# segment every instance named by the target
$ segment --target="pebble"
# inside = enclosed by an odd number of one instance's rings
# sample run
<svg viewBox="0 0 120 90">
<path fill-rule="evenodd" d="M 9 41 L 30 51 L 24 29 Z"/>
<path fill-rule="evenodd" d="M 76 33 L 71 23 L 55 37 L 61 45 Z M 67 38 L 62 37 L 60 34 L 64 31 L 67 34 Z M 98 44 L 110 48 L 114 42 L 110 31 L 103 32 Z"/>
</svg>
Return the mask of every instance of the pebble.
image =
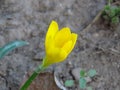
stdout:
<svg viewBox="0 0 120 90">
<path fill-rule="evenodd" d="M 72 70 L 72 74 L 75 79 L 75 80 L 79 81 L 80 77 L 80 71 L 83 69 L 79 67 L 77 68 L 76 68 Z M 87 82 L 87 83 L 92 81 L 90 77 L 85 77 L 85 79 Z"/>
<path fill-rule="evenodd" d="M 39 31 L 35 31 L 35 29 L 32 33 L 32 36 L 35 37 L 39 35 Z"/>
<path fill-rule="evenodd" d="M 72 73 L 73 76 L 78 82 L 80 78 L 80 71 L 83 70 L 79 67 L 74 69 L 73 68 Z"/>
<path fill-rule="evenodd" d="M 88 83 L 92 81 L 90 77 L 85 77 L 86 82 Z"/>
</svg>

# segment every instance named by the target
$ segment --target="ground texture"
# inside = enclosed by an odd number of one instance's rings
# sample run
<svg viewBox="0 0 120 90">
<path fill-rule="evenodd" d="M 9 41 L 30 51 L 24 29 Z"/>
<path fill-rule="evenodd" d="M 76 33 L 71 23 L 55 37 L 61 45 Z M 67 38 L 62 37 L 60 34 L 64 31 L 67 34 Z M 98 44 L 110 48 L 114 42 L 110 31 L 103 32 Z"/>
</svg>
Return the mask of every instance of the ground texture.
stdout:
<svg viewBox="0 0 120 90">
<path fill-rule="evenodd" d="M 0 0 L 0 47 L 7 43 L 11 41 L 18 40 L 23 40 L 27 41 L 31 44 L 14 50 L 6 56 L 0 61 L 0 90 L 19 90 L 20 85 L 21 85 L 26 74 L 31 73 L 42 61 L 41 59 L 45 56 L 44 47 L 44 40 L 46 32 L 50 22 L 53 20 L 58 21 L 60 28 L 66 26 L 70 27 L 73 32 L 78 33 L 78 38 L 77 43 L 74 49 L 65 62 L 49 67 L 45 72 L 51 72 L 55 74 L 60 81 L 64 83 L 64 81 L 70 79 L 74 79 L 78 76 L 76 72 L 78 72 L 80 68 L 85 70 L 94 69 L 97 71 L 97 76 L 91 80 L 88 84 L 92 86 L 94 90 L 120 90 L 120 29 L 119 25 L 114 31 L 109 28 L 107 28 L 101 23 L 93 23 L 91 27 L 86 28 L 93 20 L 96 16 L 104 7 L 106 3 L 106 0 Z M 81 90 L 77 84 L 73 87 L 68 88 L 68 90 Z M 49 86 L 45 85 L 49 88 L 45 88 L 43 83 L 44 88 L 37 89 L 40 90 L 50 90 Z M 76 68 L 76 71 L 74 74 L 72 73 Z M 56 86 L 56 88 L 52 90 L 59 90 Z M 33 88 L 29 90 L 37 90 Z M 52 76 L 46 78 L 52 77 Z"/>
</svg>

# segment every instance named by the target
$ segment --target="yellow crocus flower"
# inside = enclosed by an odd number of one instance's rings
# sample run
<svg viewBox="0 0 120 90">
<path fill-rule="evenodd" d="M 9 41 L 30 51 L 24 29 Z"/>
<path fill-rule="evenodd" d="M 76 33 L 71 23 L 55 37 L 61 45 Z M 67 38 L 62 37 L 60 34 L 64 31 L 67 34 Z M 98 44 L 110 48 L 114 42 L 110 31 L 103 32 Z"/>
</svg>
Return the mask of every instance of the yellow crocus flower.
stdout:
<svg viewBox="0 0 120 90">
<path fill-rule="evenodd" d="M 48 29 L 46 36 L 45 43 L 45 47 L 46 55 L 43 61 L 42 67 L 43 66 L 44 67 L 46 67 L 52 64 L 57 63 L 58 63 L 65 60 L 74 47 L 77 39 L 77 34 L 75 33 L 71 33 L 70 28 L 66 27 L 65 27 L 60 30 L 59 31 L 58 25 L 56 21 L 52 21 Z"/>
</svg>

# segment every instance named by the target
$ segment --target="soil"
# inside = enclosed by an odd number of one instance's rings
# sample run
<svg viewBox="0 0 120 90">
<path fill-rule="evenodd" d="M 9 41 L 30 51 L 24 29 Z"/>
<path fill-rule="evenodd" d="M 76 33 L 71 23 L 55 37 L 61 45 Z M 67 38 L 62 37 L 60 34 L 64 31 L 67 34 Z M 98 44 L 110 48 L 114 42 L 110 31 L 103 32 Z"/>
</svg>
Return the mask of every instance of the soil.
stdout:
<svg viewBox="0 0 120 90">
<path fill-rule="evenodd" d="M 99 12 L 103 9 L 106 4 L 106 0 L 0 0 L 0 47 L 11 41 L 18 40 L 22 40 L 27 41 L 31 44 L 14 50 L 3 58 L 0 62 L 0 90 L 19 90 L 21 85 L 24 80 L 25 75 L 29 72 L 33 72 L 38 65 L 42 63 L 41 59 L 45 56 L 44 45 L 44 41 L 46 32 L 49 25 L 52 20 L 56 20 L 61 28 L 67 26 L 71 28 L 72 32 L 78 33 L 78 38 L 77 43 L 74 49 L 67 59 L 67 60 L 61 63 L 54 65 L 50 66 L 45 72 L 50 72 L 55 74 L 60 81 L 65 82 L 65 80 L 74 79 L 76 78 L 71 72 L 77 68 L 81 68 L 85 70 L 94 69 L 97 71 L 97 76 L 90 82 L 87 84 L 93 87 L 93 90 L 120 90 L 120 25 L 115 29 L 111 29 L 107 27 L 106 28 L 102 22 L 97 22 L 93 23 L 90 27 L 86 27 L 91 24 L 93 20 Z M 66 88 L 69 90 L 81 90 L 77 83 L 74 87 Z M 45 90 L 50 90 L 48 86 Z M 45 89 L 40 88 L 39 90 L 43 90 Z M 60 89 L 55 89 L 58 90 Z"/>
</svg>

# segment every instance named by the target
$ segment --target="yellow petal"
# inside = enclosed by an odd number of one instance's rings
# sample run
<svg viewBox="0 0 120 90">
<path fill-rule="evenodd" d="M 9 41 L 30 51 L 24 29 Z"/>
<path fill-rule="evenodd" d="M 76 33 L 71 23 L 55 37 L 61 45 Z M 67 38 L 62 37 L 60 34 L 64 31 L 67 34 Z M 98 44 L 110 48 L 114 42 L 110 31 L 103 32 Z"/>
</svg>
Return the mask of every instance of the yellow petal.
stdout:
<svg viewBox="0 0 120 90">
<path fill-rule="evenodd" d="M 78 35 L 74 33 L 72 33 L 71 36 L 72 44 L 71 48 L 73 49 L 76 43 Z"/>
<path fill-rule="evenodd" d="M 56 60 L 56 64 L 57 63 L 61 62 L 65 60 L 67 56 L 67 53 L 62 49 L 61 48 L 59 55 Z"/>
<path fill-rule="evenodd" d="M 73 44 L 72 40 L 71 40 L 66 43 L 65 44 L 62 49 L 68 54 L 72 51 L 73 47 L 72 48 Z"/>
<path fill-rule="evenodd" d="M 66 42 L 70 40 L 71 36 L 71 33 L 69 28 L 67 27 L 66 27 L 62 29 L 56 33 L 55 38 L 55 44 L 56 46 L 61 48 Z"/>
<path fill-rule="evenodd" d="M 66 59 L 67 55 L 67 54 L 64 50 L 60 49 L 56 49 L 58 48 L 52 50 L 51 48 L 51 51 L 48 53 L 47 53 L 45 58 L 43 62 L 43 66 L 46 67 L 52 64 L 58 63 L 64 61 Z"/>
<path fill-rule="evenodd" d="M 71 33 L 70 29 L 67 27 L 64 28 L 59 31 L 58 25 L 57 22 L 53 21 L 52 21 L 48 29 L 46 36 L 45 42 L 46 56 L 44 60 L 43 61 L 42 65 L 45 67 L 46 67 L 52 64 L 57 63 L 64 61 L 69 54 L 71 52 L 75 45 L 77 38 L 77 34 L 73 33 Z"/>
<path fill-rule="evenodd" d="M 46 53 L 47 57 L 52 58 L 54 58 L 56 55 L 57 57 L 60 51 L 59 48 L 55 47 L 53 42 L 50 42 L 49 46 L 50 47 L 46 49 Z"/>
<path fill-rule="evenodd" d="M 45 43 L 45 47 L 47 48 L 48 47 L 50 42 L 51 42 L 51 39 L 52 41 L 54 37 L 56 33 L 57 33 L 59 28 L 58 29 L 58 24 L 56 23 L 58 22 L 52 21 L 48 29 L 46 36 Z"/>
<path fill-rule="evenodd" d="M 48 61 L 49 65 L 50 64 L 58 63 L 65 60 L 67 56 L 67 54 L 64 50 L 60 49 L 56 51 L 55 52 L 57 53 L 52 53 L 52 55 L 48 56 L 47 56 L 49 60 Z"/>
</svg>

